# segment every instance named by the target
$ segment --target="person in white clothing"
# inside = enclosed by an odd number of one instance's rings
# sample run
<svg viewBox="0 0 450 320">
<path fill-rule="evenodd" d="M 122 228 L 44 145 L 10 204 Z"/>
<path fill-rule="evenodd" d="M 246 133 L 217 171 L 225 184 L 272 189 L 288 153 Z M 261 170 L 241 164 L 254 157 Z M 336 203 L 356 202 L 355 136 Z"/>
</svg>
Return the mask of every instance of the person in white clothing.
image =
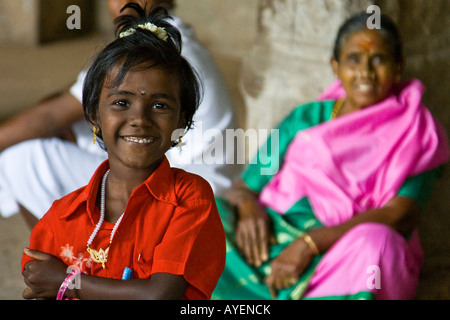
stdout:
<svg viewBox="0 0 450 320">
<path fill-rule="evenodd" d="M 8 120 L 0 126 L 0 214 L 5 218 L 21 211 L 31 228 L 45 214 L 55 200 L 87 184 L 98 165 L 108 157 L 106 153 L 98 144 L 93 144 L 93 134 L 84 116 L 81 102 L 83 86 L 86 71 L 82 71 L 79 75 L 76 83 L 68 90 L 56 96 L 43 101 Z M 196 39 L 193 30 L 185 25 L 180 18 L 173 16 L 173 24 L 181 31 L 183 42 L 182 55 L 195 67 L 203 82 L 203 100 L 195 115 L 193 128 L 181 137 L 182 146 L 168 151 L 167 156 L 171 165 L 202 176 L 210 183 L 216 195 L 220 195 L 227 189 L 238 174 L 241 167 L 231 158 L 236 153 L 230 148 L 224 148 L 223 152 L 214 151 L 214 140 L 224 138 L 226 129 L 237 129 L 237 121 L 231 98 L 225 83 L 208 52 Z M 121 7 L 130 2 L 147 2 L 147 8 L 161 4 L 170 10 L 174 8 L 174 0 L 143 0 L 139 1 L 119 0 L 108 0 L 108 6 L 113 18 L 119 16 Z M 174 140 L 179 140 L 177 135 Z M 209 158 L 214 154 L 214 159 Z"/>
</svg>

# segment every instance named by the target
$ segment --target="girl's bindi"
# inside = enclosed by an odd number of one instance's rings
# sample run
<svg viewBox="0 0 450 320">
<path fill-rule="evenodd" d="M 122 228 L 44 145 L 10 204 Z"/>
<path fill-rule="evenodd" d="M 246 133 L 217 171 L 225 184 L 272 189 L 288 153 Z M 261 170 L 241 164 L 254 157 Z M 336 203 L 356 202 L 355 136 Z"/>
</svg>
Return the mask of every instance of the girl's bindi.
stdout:
<svg viewBox="0 0 450 320">
<path fill-rule="evenodd" d="M 146 93 L 146 92 L 147 91 L 143 90 L 140 92 L 143 97 Z"/>
</svg>

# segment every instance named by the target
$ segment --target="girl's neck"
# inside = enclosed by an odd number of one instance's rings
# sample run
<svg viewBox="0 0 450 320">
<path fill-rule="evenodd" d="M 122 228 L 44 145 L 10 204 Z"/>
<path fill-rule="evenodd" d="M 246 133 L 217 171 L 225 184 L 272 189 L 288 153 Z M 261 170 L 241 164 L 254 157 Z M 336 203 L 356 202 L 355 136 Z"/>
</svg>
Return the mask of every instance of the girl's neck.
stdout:
<svg viewBox="0 0 450 320">
<path fill-rule="evenodd" d="M 120 171 L 112 165 L 106 183 L 106 190 L 105 194 L 106 198 L 105 205 L 105 221 L 115 223 L 125 211 L 130 197 L 135 189 L 147 180 L 154 170 L 137 170 L 128 168 L 124 170 L 121 166 Z M 99 191 L 98 202 L 101 196 Z"/>
</svg>

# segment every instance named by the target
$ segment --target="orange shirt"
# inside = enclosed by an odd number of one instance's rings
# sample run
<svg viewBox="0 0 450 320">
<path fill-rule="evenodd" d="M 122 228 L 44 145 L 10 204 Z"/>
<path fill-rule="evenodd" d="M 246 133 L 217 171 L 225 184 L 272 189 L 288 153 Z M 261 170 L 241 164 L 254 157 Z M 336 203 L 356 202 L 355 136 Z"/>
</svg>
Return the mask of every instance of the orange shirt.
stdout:
<svg viewBox="0 0 450 320">
<path fill-rule="evenodd" d="M 125 267 L 132 268 L 134 278 L 148 278 L 154 273 L 166 273 L 182 275 L 189 284 L 184 299 L 209 299 L 224 268 L 225 260 L 225 234 L 218 214 L 211 187 L 202 177 L 171 167 L 165 158 L 158 169 L 141 185 L 134 190 L 129 200 L 122 220 L 111 244 L 105 269 L 99 264 L 92 261 L 87 250 L 87 242 L 99 219 L 100 212 L 95 204 L 101 179 L 109 167 L 109 161 L 102 163 L 95 173 L 88 185 L 54 202 L 51 208 L 31 232 L 30 249 L 46 252 L 61 258 L 69 266 L 74 264 L 87 274 L 102 277 L 121 279 Z M 109 245 L 110 235 L 114 225 L 105 221 L 91 245 L 93 250 L 106 249 Z M 22 259 L 22 269 L 31 258 L 25 255 Z"/>
</svg>

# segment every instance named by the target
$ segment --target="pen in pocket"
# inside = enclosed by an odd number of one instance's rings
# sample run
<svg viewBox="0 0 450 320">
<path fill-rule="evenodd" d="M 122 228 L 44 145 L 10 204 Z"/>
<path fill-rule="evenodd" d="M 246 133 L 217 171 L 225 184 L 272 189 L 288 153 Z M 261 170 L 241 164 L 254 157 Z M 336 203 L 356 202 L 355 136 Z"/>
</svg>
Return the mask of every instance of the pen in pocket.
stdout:
<svg viewBox="0 0 450 320">
<path fill-rule="evenodd" d="M 131 280 L 132 278 L 132 270 L 130 268 L 126 267 L 125 268 L 122 276 L 122 280 Z"/>
</svg>

